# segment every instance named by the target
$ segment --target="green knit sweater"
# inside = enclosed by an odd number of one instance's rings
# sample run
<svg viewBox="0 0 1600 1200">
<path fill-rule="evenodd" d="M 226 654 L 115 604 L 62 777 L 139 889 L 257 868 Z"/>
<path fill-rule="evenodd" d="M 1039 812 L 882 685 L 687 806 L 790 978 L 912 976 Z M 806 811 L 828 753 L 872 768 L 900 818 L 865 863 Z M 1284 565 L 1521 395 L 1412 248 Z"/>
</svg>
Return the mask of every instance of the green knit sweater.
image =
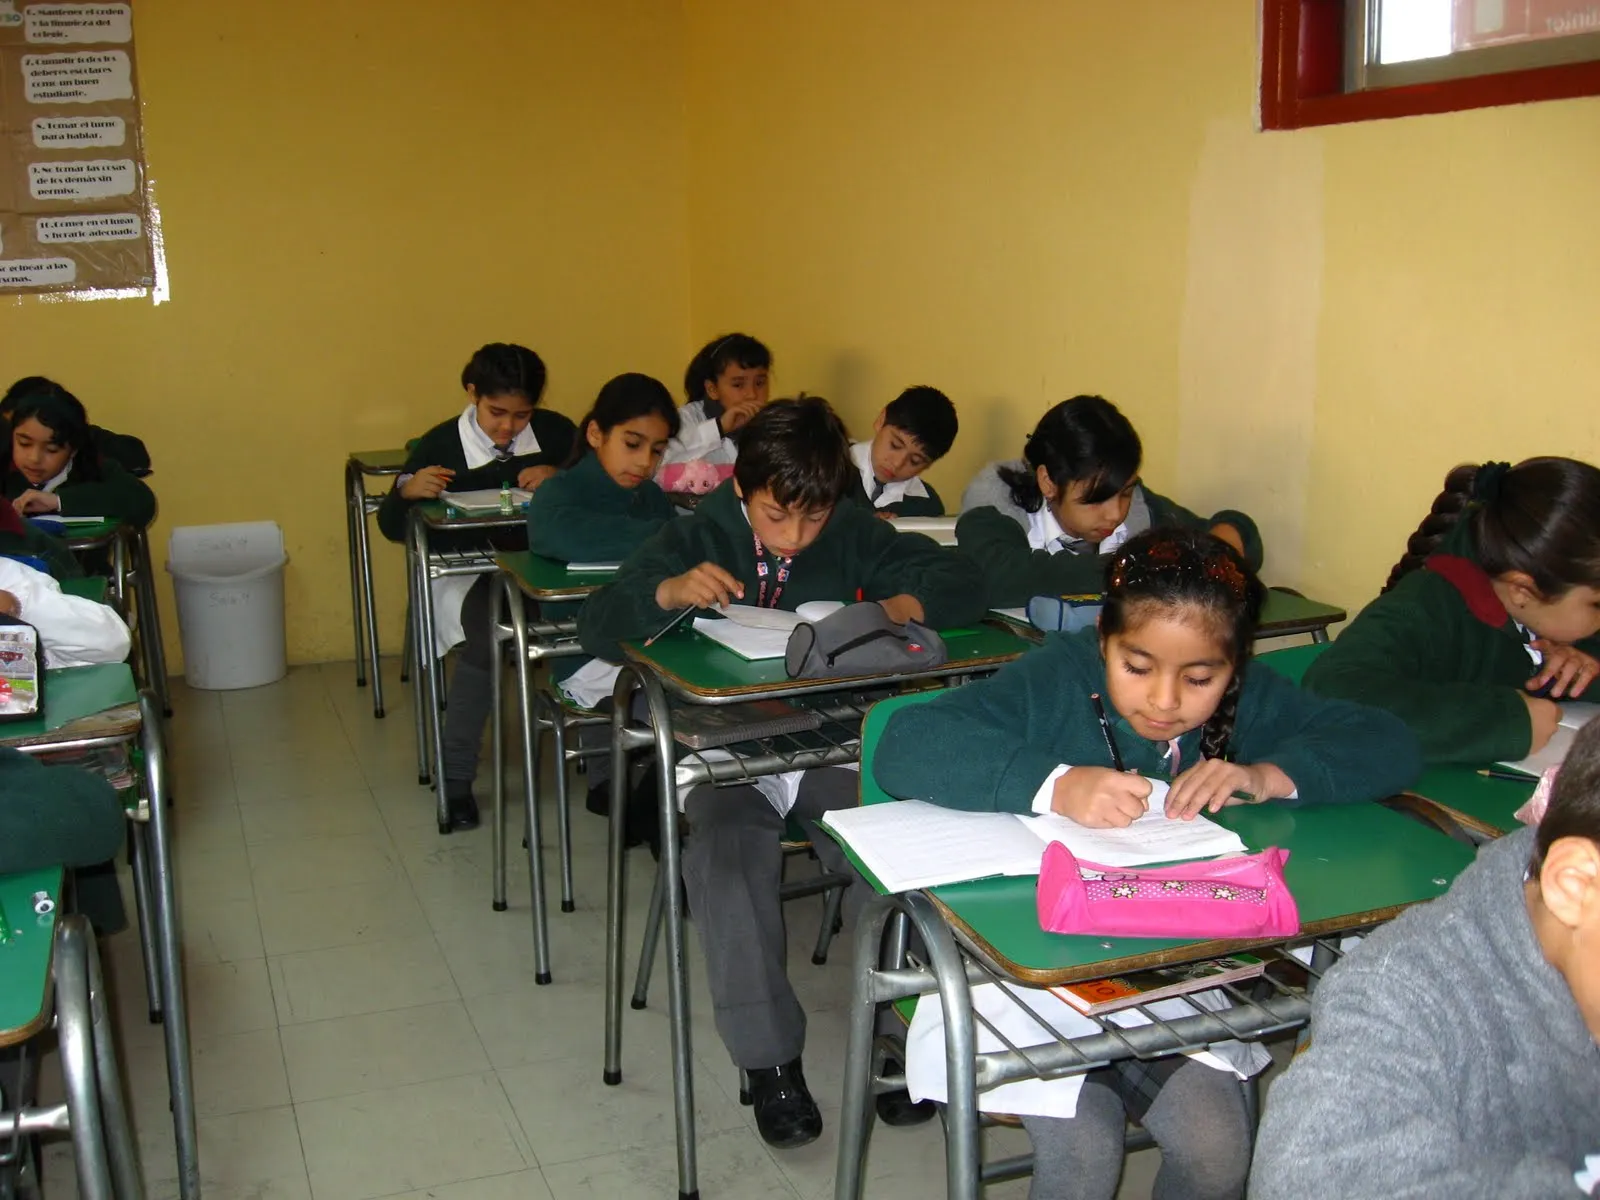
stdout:
<svg viewBox="0 0 1600 1200">
<path fill-rule="evenodd" d="M 156 511 L 156 496 L 144 482 L 131 474 L 115 460 L 107 458 L 92 463 L 80 455 L 74 459 L 66 477 L 54 492 L 60 499 L 60 514 L 64 516 L 97 516 L 118 520 L 140 529 L 148 526 Z M 21 472 L 12 467 L 5 477 L 5 497 L 13 500 L 33 486 Z"/>
<path fill-rule="evenodd" d="M 875 779 L 890 794 L 969 810 L 1027 812 L 1042 782 L 1058 766 L 1113 766 L 1090 696 L 1106 693 L 1106 672 L 1095 630 L 1051 635 L 1037 648 L 992 676 L 949 691 L 929 703 L 906 708 L 891 717 L 871 762 Z M 1354 802 L 1381 798 L 1408 787 L 1421 770 L 1415 740 L 1400 721 L 1376 709 L 1309 695 L 1271 670 L 1247 665 L 1229 752 L 1240 763 L 1272 762 L 1296 783 L 1298 803 Z M 1167 743 L 1144 740 L 1107 705 L 1116 744 L 1127 768 L 1150 777 L 1168 777 Z M 1199 729 L 1179 738 L 1180 769 L 1199 761 Z"/>
<path fill-rule="evenodd" d="M 568 459 L 576 433 L 574 424 L 562 414 L 543 409 L 534 409 L 530 423 L 540 448 L 533 454 L 516 456 L 503 462 L 492 462 L 468 471 L 458 428 L 459 414 L 433 427 L 415 443 L 402 471 L 402 477 L 430 466 L 446 467 L 456 472 L 448 487 L 452 491 L 498 489 L 507 482 L 514 486 L 521 471 L 532 466 L 559 466 Z M 390 541 L 405 541 L 408 514 L 415 502 L 402 497 L 398 488 L 392 488 L 380 504 L 377 516 L 380 530 Z"/>
<path fill-rule="evenodd" d="M 572 468 L 546 481 L 534 494 L 528 508 L 529 547 L 534 553 L 562 562 L 603 562 L 624 559 L 677 513 L 672 502 L 656 483 L 647 480 L 634 489 L 623 488 L 609 476 L 594 453 L 587 453 Z"/>
<path fill-rule="evenodd" d="M 1522 758 L 1531 750 L 1532 729 L 1522 686 L 1536 672 L 1521 632 L 1494 594 L 1488 578 L 1477 565 L 1469 537 L 1464 533 L 1450 537 L 1443 548 L 1450 554 L 1406 575 L 1395 587 L 1369 604 L 1307 670 L 1303 685 L 1319 694 L 1380 706 L 1402 718 L 1416 734 L 1427 762 L 1481 763 Z M 1600 636 L 1577 644 L 1582 651 L 1600 658 Z"/>
<path fill-rule="evenodd" d="M 856 503 L 838 503 L 817 539 L 796 556 L 777 607 L 791 611 L 808 600 L 854 600 L 859 592 L 866 600 L 881 600 L 903 593 L 921 600 L 930 627 L 947 628 L 973 622 L 984 612 L 981 581 L 975 566 L 920 534 L 899 533 Z M 690 517 L 668 523 L 627 559 L 616 581 L 589 598 L 579 616 L 580 641 L 591 654 L 614 661 L 620 658 L 619 641 L 651 636 L 675 614 L 656 605 L 655 590 L 660 583 L 709 560 L 725 568 L 745 585 L 745 603 L 755 603 L 758 591 L 754 537 L 730 480 L 704 498 Z"/>
<path fill-rule="evenodd" d="M 1036 596 L 1102 593 L 1110 555 L 1077 554 L 1065 549 L 1055 553 L 1029 547 L 1025 514 L 1013 506 L 982 505 L 966 507 L 956 525 L 958 548 L 982 568 L 990 607 L 1022 606 Z M 1236 510 L 1223 510 L 1206 519 L 1141 485 L 1136 490 L 1134 513 L 1138 511 L 1140 495 L 1149 520 L 1130 530 L 1134 533 L 1161 526 L 1181 526 L 1204 529 L 1225 523 L 1237 529 L 1243 541 L 1246 559 L 1252 569 L 1259 570 L 1263 561 L 1263 546 L 1257 526 L 1249 516 Z M 968 491 L 969 500 L 979 488 L 978 480 Z"/>
</svg>

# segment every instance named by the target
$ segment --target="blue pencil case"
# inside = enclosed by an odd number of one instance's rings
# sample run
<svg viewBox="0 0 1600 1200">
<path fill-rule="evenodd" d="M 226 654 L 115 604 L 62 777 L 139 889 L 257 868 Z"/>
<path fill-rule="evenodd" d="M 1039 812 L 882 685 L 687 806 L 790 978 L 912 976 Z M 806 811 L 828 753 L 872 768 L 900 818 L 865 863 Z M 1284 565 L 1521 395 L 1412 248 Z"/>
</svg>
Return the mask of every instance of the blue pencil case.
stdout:
<svg viewBox="0 0 1600 1200">
<path fill-rule="evenodd" d="M 1047 632 L 1073 632 L 1095 626 L 1103 605 L 1100 594 L 1058 596 L 1042 595 L 1031 598 L 1026 606 L 1027 617 L 1033 626 Z"/>
</svg>

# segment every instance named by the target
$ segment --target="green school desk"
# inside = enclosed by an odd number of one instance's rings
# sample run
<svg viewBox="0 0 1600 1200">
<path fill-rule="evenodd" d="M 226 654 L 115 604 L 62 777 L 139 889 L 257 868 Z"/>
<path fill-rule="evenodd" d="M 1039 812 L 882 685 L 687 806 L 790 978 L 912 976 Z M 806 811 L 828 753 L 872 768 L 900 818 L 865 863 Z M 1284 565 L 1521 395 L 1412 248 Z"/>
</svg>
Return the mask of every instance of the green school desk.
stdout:
<svg viewBox="0 0 1600 1200">
<path fill-rule="evenodd" d="M 196 1200 L 200 1191 L 195 1108 L 170 835 L 166 756 L 157 698 L 152 690 L 138 691 L 129 665 L 120 663 L 47 670 L 44 682 L 44 713 L 36 718 L 0 726 L 0 745 L 32 754 L 137 743 L 142 752 L 142 801 L 129 815 L 135 898 L 151 1020 L 163 1024 L 182 1200 Z"/>
<path fill-rule="evenodd" d="M 113 520 L 103 520 L 92 524 L 77 524 L 67 527 L 63 539 L 71 550 L 79 556 L 96 551 L 109 551 L 111 564 L 109 587 L 118 610 L 129 622 L 135 645 L 135 659 L 140 665 L 144 680 L 155 690 L 162 714 L 168 717 L 172 715 L 158 605 L 156 600 L 154 571 L 147 530 Z"/>
<path fill-rule="evenodd" d="M 505 755 L 503 724 L 503 690 L 499 646 L 508 640 L 513 643 L 512 664 L 517 692 L 523 775 L 525 829 L 527 833 L 536 955 L 536 978 L 548 979 L 549 963 L 541 842 L 539 837 L 538 750 L 543 729 L 552 730 L 558 767 L 555 773 L 562 890 L 561 911 L 570 913 L 575 907 L 571 852 L 570 814 L 565 762 L 576 755 L 568 752 L 565 734 L 577 724 L 601 724 L 605 718 L 567 713 L 553 687 L 548 692 L 534 687 L 533 670 L 544 659 L 580 656 L 574 616 L 558 621 L 541 611 L 535 618 L 523 615 L 526 601 L 540 606 L 577 603 L 615 577 L 615 571 L 571 571 L 566 564 L 525 551 L 498 553 L 494 561 L 502 576 L 491 600 L 490 635 L 496 667 L 492 675 L 491 733 L 494 789 L 492 816 L 492 906 L 495 911 L 506 910 Z"/>
<path fill-rule="evenodd" d="M 1329 642 L 1328 628 L 1347 619 L 1346 611 L 1338 607 L 1306 598 L 1288 589 L 1269 587 L 1257 633 L 1258 640 L 1309 634 L 1316 645 Z M 988 615 L 993 622 L 1002 623 L 1026 637 L 1041 640 L 1044 634 L 1027 621 L 992 609 Z"/>
<path fill-rule="evenodd" d="M 34 909 L 35 894 L 45 893 L 54 905 L 60 904 L 63 872 L 56 868 L 0 877 L 0 906 L 4 909 L 10 940 L 0 940 L 0 1048 L 23 1044 L 54 1024 L 58 1037 L 66 1102 L 40 1107 L 32 1090 L 0 1098 L 0 1127 L 8 1134 L 8 1152 L 29 1158 L 28 1137 L 42 1133 L 70 1129 L 79 1195 L 86 1198 L 140 1195 L 138 1165 L 117 1063 L 113 1025 L 106 1003 L 95 939 L 87 920 L 79 915 L 61 916 L 58 906 L 39 914 Z"/>
<path fill-rule="evenodd" d="M 1479 775 L 1474 767 L 1453 764 L 1430 766 L 1406 793 L 1439 810 L 1477 841 L 1493 840 L 1520 827 L 1513 813 L 1531 797 L 1537 782 L 1532 777 L 1523 782 L 1490 778 Z"/>
<path fill-rule="evenodd" d="M 1255 942 L 1074 936 L 1047 933 L 1038 926 L 1035 877 L 983 880 L 870 900 L 856 933 L 856 965 L 835 1196 L 855 1200 L 861 1193 L 866 1138 L 871 1124 L 874 1016 L 878 1003 L 939 992 L 945 1008 L 949 1098 L 946 1113 L 947 1185 L 951 1197 L 976 1197 L 982 1182 L 976 1092 L 1019 1078 L 1065 1076 L 1121 1059 L 1158 1057 L 1233 1037 L 1257 1037 L 1302 1025 L 1310 1013 L 1306 991 L 1272 984 L 1266 996 L 1230 988 L 1236 1006 L 1221 1013 L 1162 1019 L 1140 1029 L 1120 1029 L 1103 1020 L 1096 1035 L 1051 1041 L 1022 1053 L 978 1054 L 969 987 L 980 982 L 1036 987 L 1088 980 L 1169 963 L 1204 959 L 1247 948 L 1259 952 L 1315 942 L 1313 978 L 1336 953 L 1337 936 L 1387 920 L 1406 906 L 1440 896 L 1474 855 L 1471 849 L 1378 804 L 1267 806 L 1223 810 L 1215 819 L 1236 831 L 1252 851 L 1276 845 L 1290 850 L 1286 874 L 1299 908 L 1302 929 L 1294 938 Z M 888 801 L 869 774 L 872 752 L 893 709 L 929 698 L 918 694 L 876 705 L 863 728 L 863 803 Z M 927 962 L 890 970 L 880 967 L 880 952 L 893 918 L 891 964 L 904 962 L 905 924 L 915 929 L 927 951 Z"/>
<path fill-rule="evenodd" d="M 385 716 L 375 611 L 369 519 L 382 503 L 383 493 L 372 494 L 366 490 L 366 479 L 392 478 L 402 472 L 409 453 L 402 449 L 350 452 L 345 465 L 345 493 L 351 585 L 356 677 L 358 687 L 367 685 L 369 664 L 375 718 Z"/>
<path fill-rule="evenodd" d="M 108 589 L 108 579 L 103 576 L 86 576 L 78 579 L 69 579 L 60 581 L 61 591 L 65 594 L 106 604 Z"/>
<path fill-rule="evenodd" d="M 526 511 L 467 515 L 438 500 L 414 504 L 408 515 L 407 560 L 411 622 L 409 633 L 422 682 L 415 706 L 419 783 L 435 785 L 437 825 L 442 835 L 451 831 L 442 761 L 443 745 L 441 711 L 445 694 L 441 657 L 435 654 L 435 614 L 431 582 L 442 577 L 489 574 L 495 571 L 494 551 L 486 545 L 463 547 L 451 544 L 449 537 L 435 547 L 432 540 L 440 534 L 521 530 L 526 524 Z"/>
<path fill-rule="evenodd" d="M 683 705 L 718 705 L 759 698 L 830 697 L 818 708 L 833 728 L 858 726 L 866 706 L 851 693 L 990 673 L 1028 650 L 1030 641 L 1007 629 L 984 625 L 942 631 L 951 660 L 938 668 L 915 674 L 818 680 L 790 680 L 780 659 L 749 662 L 698 632 L 687 621 L 647 648 L 640 642 L 623 643 L 624 661 L 613 693 L 611 801 L 608 880 L 606 1033 L 603 1081 L 610 1086 L 621 1083 L 621 1032 L 623 987 L 624 825 L 629 753 L 652 747 L 656 759 L 664 878 L 670 882 L 681 877 L 676 750 L 669 694 Z M 668 981 L 679 1192 L 687 1197 L 698 1190 L 681 891 L 677 886 L 665 887 Z M 689 784 L 744 781 L 759 775 L 855 762 L 861 750 L 852 737 L 778 738 L 740 746 L 738 756 L 720 760 L 691 755 L 682 765 Z M 635 691 L 643 692 L 649 715 L 648 725 L 631 722 Z"/>
</svg>

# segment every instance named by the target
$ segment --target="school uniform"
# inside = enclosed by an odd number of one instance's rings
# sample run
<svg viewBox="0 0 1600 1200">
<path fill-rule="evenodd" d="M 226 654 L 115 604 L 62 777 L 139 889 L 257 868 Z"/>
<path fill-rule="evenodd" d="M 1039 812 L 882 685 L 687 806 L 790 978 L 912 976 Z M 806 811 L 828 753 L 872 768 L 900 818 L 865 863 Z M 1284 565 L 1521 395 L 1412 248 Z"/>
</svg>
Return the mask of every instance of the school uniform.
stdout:
<svg viewBox="0 0 1600 1200">
<path fill-rule="evenodd" d="M 0 505 L 0 556 L 13 559 L 30 560 L 41 565 L 55 580 L 83 578 L 83 568 L 65 542 L 46 533 L 32 522 L 25 519 L 10 505 Z"/>
<path fill-rule="evenodd" d="M 680 424 L 678 434 L 670 438 L 661 466 L 697 460 L 723 466 L 733 464 L 737 458 L 737 445 L 733 437 L 724 435 L 719 423 L 725 409 L 719 402 L 707 398 L 683 404 L 678 410 Z"/>
<path fill-rule="evenodd" d="M 616 581 L 589 598 L 579 616 L 580 640 L 589 653 L 614 660 L 620 657 L 619 641 L 653 635 L 675 614 L 655 604 L 658 584 L 710 560 L 742 582 L 745 604 L 792 610 L 808 600 L 880 600 L 905 593 L 921 600 L 929 625 L 938 628 L 968 623 L 982 615 L 981 585 L 975 567 L 921 535 L 898 533 L 857 504 L 839 503 L 814 542 L 791 560 L 779 560 L 760 547 L 731 482 L 712 492 L 690 517 L 667 524 L 626 561 Z M 691 833 L 684 848 L 684 882 L 701 937 L 717 1028 L 735 1063 L 746 1071 L 783 1066 L 801 1056 L 806 1017 L 787 977 L 783 920 L 780 903 L 782 814 L 754 787 L 718 788 L 702 785 L 690 793 L 683 804 Z M 833 769 L 805 772 L 788 813 L 814 834 L 815 851 L 830 869 L 848 870 L 836 842 L 812 828 L 823 812 L 857 803 L 857 781 L 853 772 Z"/>
<path fill-rule="evenodd" d="M 9 748 L 0 748 L 0 875 L 60 866 L 75 870 L 75 908 L 90 919 L 98 933 L 114 933 L 125 927 L 126 921 L 113 861 L 122 845 L 127 817 L 115 789 L 99 774 L 74 767 L 44 765 L 34 757 Z"/>
<path fill-rule="evenodd" d="M 378 527 L 391 541 L 404 542 L 413 501 L 401 496 L 400 487 L 419 470 L 432 465 L 455 471 L 447 490 L 467 491 L 515 486 L 520 471 L 533 466 L 557 466 L 569 456 L 576 433 L 575 425 L 561 414 L 536 407 L 528 424 L 506 448 L 497 447 L 476 421 L 476 405 L 468 403 L 458 417 L 438 424 L 418 440 L 392 490 L 383 498 L 378 511 Z M 430 581 L 435 617 L 435 655 L 442 658 L 453 646 L 465 642 L 450 683 L 442 733 L 447 791 L 453 799 L 469 792 L 477 768 L 483 732 L 492 700 L 487 615 L 495 578 L 491 575 L 446 577 Z M 430 537 L 430 545 L 440 547 L 521 549 L 526 533 L 501 529 L 491 534 L 470 531 L 444 532 Z"/>
<path fill-rule="evenodd" d="M 48 574 L 8 558 L 0 558 L 0 588 L 18 599 L 18 618 L 34 626 L 39 632 L 46 667 L 52 668 L 121 662 L 127 658 L 131 644 L 129 629 L 115 610 L 96 601 L 63 593 L 58 582 Z"/>
<path fill-rule="evenodd" d="M 856 468 L 856 487 L 852 489 L 855 500 L 877 512 L 907 517 L 936 517 L 944 515 L 944 505 L 938 493 L 919 476 L 886 484 L 878 481 L 873 467 L 870 441 L 854 443 L 851 448 L 851 459 Z"/>
<path fill-rule="evenodd" d="M 1511 618 L 1476 559 L 1477 550 L 1463 521 L 1434 556 L 1368 605 L 1313 663 L 1304 676 L 1304 686 L 1320 694 L 1374 705 L 1394 713 L 1412 727 L 1427 762 L 1481 763 L 1522 758 L 1531 751 L 1532 727 L 1523 685 L 1538 671 L 1543 655 L 1528 644 L 1534 635 Z M 1600 658 L 1600 635 L 1577 643 L 1577 649 Z M 1580 700 L 1595 700 L 1593 683 Z"/>
<path fill-rule="evenodd" d="M 1104 590 L 1104 574 L 1111 554 L 1130 538 L 1151 528 L 1173 526 L 1204 529 L 1223 523 L 1237 529 L 1243 542 L 1245 561 L 1256 571 L 1263 562 L 1263 547 L 1257 526 L 1249 516 L 1236 510 L 1221 510 L 1207 519 L 1140 485 L 1135 485 L 1129 510 L 1122 524 L 1098 546 L 1073 537 L 1061 529 L 1047 503 L 1031 514 L 1016 504 L 1005 481 L 997 474 L 1000 466 L 1028 470 L 1025 461 L 987 465 L 966 488 L 956 529 L 958 547 L 983 568 L 991 607 L 1020 607 L 1037 595 L 1097 594 Z"/>
<path fill-rule="evenodd" d="M 90 446 L 101 459 L 113 459 L 132 475 L 141 476 L 150 472 L 152 468 L 151 456 L 141 439 L 133 435 L 117 433 L 92 424 L 89 428 Z"/>
<path fill-rule="evenodd" d="M 988 678 L 946 692 L 934 701 L 902 710 L 887 725 L 872 762 L 875 779 L 892 795 L 973 811 L 1048 812 L 1054 783 L 1069 766 L 1114 766 L 1090 696 L 1107 696 L 1106 670 L 1095 629 L 1048 635 L 1042 645 Z M 1309 694 L 1267 668 L 1247 664 L 1229 750 L 1241 764 L 1271 761 L 1296 783 L 1296 797 L 1272 803 L 1301 804 L 1373 800 L 1399 792 L 1414 781 L 1422 767 L 1415 739 L 1400 720 L 1377 709 Z M 1114 741 L 1127 769 L 1155 779 L 1171 779 L 1200 760 L 1200 729 L 1191 730 L 1171 742 L 1146 741 L 1104 700 Z"/>
<path fill-rule="evenodd" d="M 5 480 L 5 497 L 13 501 L 27 490 L 34 489 L 56 495 L 60 501 L 59 516 L 97 516 L 120 521 L 139 529 L 145 529 L 155 516 L 156 496 L 145 483 L 131 474 L 113 458 L 98 458 L 91 448 L 74 456 L 59 474 L 36 487 L 12 465 L 7 472 Z M 45 517 L 53 514 L 36 514 Z"/>
</svg>

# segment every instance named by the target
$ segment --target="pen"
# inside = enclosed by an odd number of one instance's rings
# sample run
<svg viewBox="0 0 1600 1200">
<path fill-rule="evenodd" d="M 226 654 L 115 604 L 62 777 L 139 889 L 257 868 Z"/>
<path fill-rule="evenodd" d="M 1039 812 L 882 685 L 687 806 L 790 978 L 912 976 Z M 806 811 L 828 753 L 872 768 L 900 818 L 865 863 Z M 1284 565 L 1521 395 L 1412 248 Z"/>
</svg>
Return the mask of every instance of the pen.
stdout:
<svg viewBox="0 0 1600 1200">
<path fill-rule="evenodd" d="M 693 606 L 680 610 L 662 629 L 642 642 L 646 648 L 669 632 L 686 616 L 695 610 Z"/>
<path fill-rule="evenodd" d="M 1096 693 L 1091 693 L 1091 700 L 1096 711 L 1101 729 L 1115 770 L 1119 772 L 1125 771 L 1125 765 L 1115 742 L 1111 728 L 1100 695 Z"/>
<path fill-rule="evenodd" d="M 1532 783 L 1536 781 L 1534 777 L 1523 773 L 1497 770 L 1492 768 L 1480 769 L 1476 772 L 1480 776 L 1493 779 L 1524 783 Z"/>
</svg>

